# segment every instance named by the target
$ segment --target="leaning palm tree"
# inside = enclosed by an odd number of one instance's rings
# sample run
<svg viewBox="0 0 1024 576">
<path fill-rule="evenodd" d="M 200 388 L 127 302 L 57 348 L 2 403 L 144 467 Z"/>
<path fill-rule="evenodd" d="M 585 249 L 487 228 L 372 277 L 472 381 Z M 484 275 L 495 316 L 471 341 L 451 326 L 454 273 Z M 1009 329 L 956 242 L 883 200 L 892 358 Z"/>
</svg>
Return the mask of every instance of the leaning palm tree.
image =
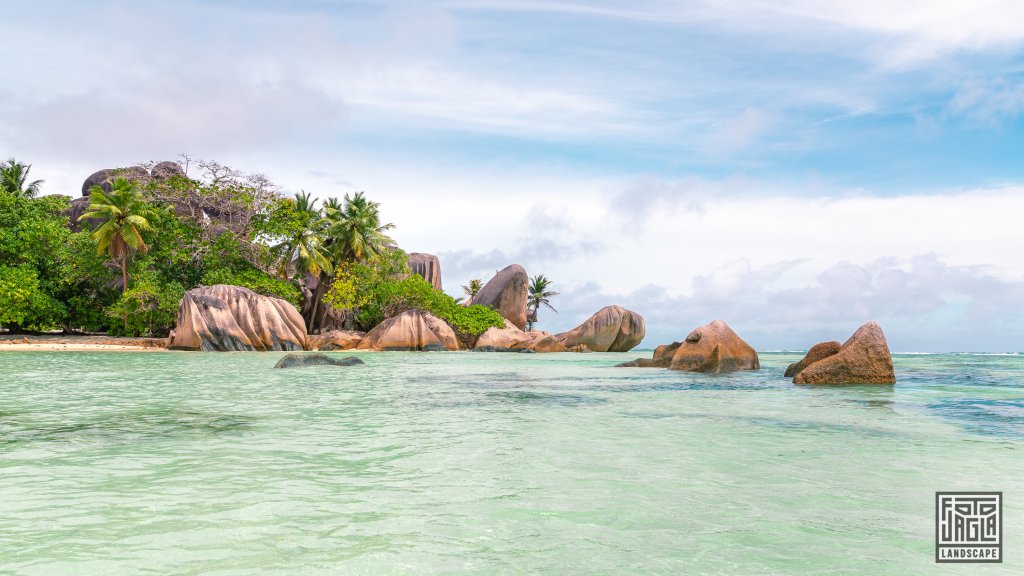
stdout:
<svg viewBox="0 0 1024 576">
<path fill-rule="evenodd" d="M 331 266 L 327 258 L 323 245 L 323 224 L 321 211 L 315 208 L 316 199 L 303 191 L 295 196 L 294 208 L 299 218 L 295 230 L 280 243 L 271 248 L 278 256 L 278 276 L 283 279 L 287 279 L 289 267 L 294 263 L 297 272 L 308 272 L 317 277 L 322 269 L 331 272 Z"/>
<path fill-rule="evenodd" d="M 469 298 L 470 303 L 474 297 L 478 294 L 482 287 L 482 281 L 479 279 L 471 279 L 468 285 L 461 286 L 464 292 Z"/>
<path fill-rule="evenodd" d="M 153 230 L 148 219 L 154 216 L 151 206 L 145 202 L 135 183 L 120 177 L 112 182 L 110 193 L 97 184 L 90 188 L 90 202 L 86 212 L 79 217 L 79 221 L 90 219 L 94 219 L 102 223 L 92 232 L 91 237 L 97 241 L 97 254 L 107 252 L 119 265 L 122 271 L 122 291 L 127 290 L 127 260 L 130 252 L 146 252 L 148 248 L 140 232 Z"/>
<path fill-rule="evenodd" d="M 32 166 L 25 164 L 16 161 L 13 157 L 5 162 L 0 164 L 0 187 L 3 191 L 15 196 L 25 198 L 32 198 L 37 195 L 44 180 L 36 180 L 28 183 L 28 174 Z"/>
<path fill-rule="evenodd" d="M 319 282 L 313 296 L 313 303 L 307 319 L 307 327 L 311 333 L 321 324 L 323 311 L 321 302 L 333 278 L 334 271 L 341 269 L 344 264 L 352 262 L 361 262 L 373 256 L 385 253 L 394 242 L 385 232 L 395 227 L 392 223 L 380 224 L 379 203 L 369 201 L 361 191 L 353 195 L 345 194 L 343 204 L 327 202 L 324 209 L 325 235 L 324 247 L 330 268 L 321 270 Z"/>
<path fill-rule="evenodd" d="M 548 291 L 547 288 L 552 282 L 543 275 L 539 274 L 531 278 L 531 282 L 528 289 L 529 294 L 528 301 L 529 308 L 528 313 L 528 330 L 532 330 L 533 324 L 537 322 L 538 310 L 542 304 L 557 313 L 557 311 L 550 303 L 549 298 L 558 295 L 558 292 Z"/>
</svg>

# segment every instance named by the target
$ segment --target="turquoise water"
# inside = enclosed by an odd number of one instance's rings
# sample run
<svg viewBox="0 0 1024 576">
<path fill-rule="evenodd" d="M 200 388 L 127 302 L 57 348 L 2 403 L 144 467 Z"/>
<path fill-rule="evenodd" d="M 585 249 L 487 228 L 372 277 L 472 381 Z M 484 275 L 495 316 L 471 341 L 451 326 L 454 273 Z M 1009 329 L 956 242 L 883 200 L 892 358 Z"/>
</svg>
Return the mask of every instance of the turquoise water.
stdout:
<svg viewBox="0 0 1024 576">
<path fill-rule="evenodd" d="M 781 373 L 797 354 L 763 354 L 761 372 L 716 376 L 611 366 L 634 355 L 582 354 L 360 353 L 367 366 L 272 370 L 280 353 L 1 353 L 0 363 L 0 574 L 92 574 L 1024 574 L 1024 356 L 898 356 L 896 387 L 796 388 Z M 1003 490 L 1005 557 L 1003 565 L 934 565 L 934 499 L 936 490 Z"/>
</svg>

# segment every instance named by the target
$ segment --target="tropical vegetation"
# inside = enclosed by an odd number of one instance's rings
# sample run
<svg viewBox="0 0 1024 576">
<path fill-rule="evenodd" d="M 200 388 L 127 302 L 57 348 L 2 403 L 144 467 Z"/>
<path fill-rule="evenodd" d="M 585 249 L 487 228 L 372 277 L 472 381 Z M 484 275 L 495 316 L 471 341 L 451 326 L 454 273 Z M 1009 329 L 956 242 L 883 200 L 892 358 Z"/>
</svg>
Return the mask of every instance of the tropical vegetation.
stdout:
<svg viewBox="0 0 1024 576">
<path fill-rule="evenodd" d="M 532 330 L 534 324 L 538 322 L 538 313 L 539 309 L 542 305 L 557 313 L 557 311 L 551 304 L 549 299 L 554 296 L 558 295 L 558 293 L 547 289 L 553 282 L 542 274 L 538 274 L 531 278 L 528 288 L 528 311 L 527 318 L 528 330 Z"/>
<path fill-rule="evenodd" d="M 142 178 L 136 170 L 117 171 L 104 185 L 91 187 L 88 200 L 76 200 L 77 212 L 67 196 L 39 195 L 42 181 L 28 181 L 29 166 L 11 159 L 0 166 L 0 327 L 14 331 L 60 330 L 109 333 L 116 335 L 163 337 L 174 326 L 177 307 L 185 291 L 200 285 L 233 284 L 287 300 L 303 311 L 309 331 L 343 326 L 366 330 L 408 308 L 428 311 L 448 322 L 468 344 L 487 328 L 505 324 L 496 310 L 479 306 L 464 306 L 409 271 L 406 255 L 387 234 L 394 226 L 381 220 L 380 206 L 361 192 L 319 203 L 304 191 L 290 197 L 261 174 L 247 174 L 215 162 L 184 159 L 182 164 L 196 174 L 173 174 L 160 178 Z"/>
</svg>

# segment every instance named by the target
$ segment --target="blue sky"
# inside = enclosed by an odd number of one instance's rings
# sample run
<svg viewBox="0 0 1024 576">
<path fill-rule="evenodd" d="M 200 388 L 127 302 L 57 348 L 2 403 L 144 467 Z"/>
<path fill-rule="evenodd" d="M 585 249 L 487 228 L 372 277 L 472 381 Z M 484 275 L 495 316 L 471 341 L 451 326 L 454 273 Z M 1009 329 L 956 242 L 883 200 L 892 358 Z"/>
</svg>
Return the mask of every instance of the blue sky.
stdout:
<svg viewBox="0 0 1024 576">
<path fill-rule="evenodd" d="M 48 192 L 76 195 L 84 176 L 99 168 L 172 158 L 183 152 L 266 174 L 290 192 L 305 189 L 323 198 L 361 189 L 380 202 L 404 248 L 440 254 L 448 290 L 516 261 L 557 281 L 559 314 L 542 317 L 544 329 L 567 329 L 607 303 L 621 303 L 647 316 L 650 346 L 680 338 L 696 326 L 722 317 L 759 349 L 804 348 L 821 339 L 843 339 L 865 320 L 878 319 L 896 350 L 1020 350 L 1024 337 L 1024 241 L 1017 221 L 1024 206 L 1024 57 L 1024 5 L 1013 1 L 889 2 L 624 1 L 252 2 L 42 2 L 11 2 L 0 25 L 0 48 L 14 80 L 0 89 L 0 153 L 32 163 Z"/>
</svg>

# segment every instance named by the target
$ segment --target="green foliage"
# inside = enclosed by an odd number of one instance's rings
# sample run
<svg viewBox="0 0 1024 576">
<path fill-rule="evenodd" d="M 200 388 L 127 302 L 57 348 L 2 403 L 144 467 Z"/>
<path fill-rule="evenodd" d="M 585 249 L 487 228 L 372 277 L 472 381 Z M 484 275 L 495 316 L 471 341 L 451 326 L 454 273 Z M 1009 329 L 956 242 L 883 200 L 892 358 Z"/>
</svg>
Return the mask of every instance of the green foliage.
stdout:
<svg viewBox="0 0 1024 576">
<path fill-rule="evenodd" d="M 58 326 L 66 313 L 65 306 L 44 291 L 41 285 L 35 269 L 31 265 L 24 264 L 17 266 L 0 265 L 0 325 L 13 325 L 34 330 L 44 330 Z"/>
<path fill-rule="evenodd" d="M 163 283 L 154 273 L 145 273 L 136 277 L 131 288 L 123 292 L 118 300 L 106 309 L 106 314 L 111 320 L 109 333 L 116 336 L 153 337 L 166 335 L 175 325 L 177 308 L 184 293 L 184 288 L 175 282 Z"/>
<path fill-rule="evenodd" d="M 202 278 L 202 285 L 226 284 L 244 287 L 250 289 L 259 294 L 281 298 L 298 307 L 301 302 L 301 292 L 294 284 L 274 277 L 254 267 L 244 270 L 236 271 L 226 268 L 220 268 L 209 270 Z"/>
<path fill-rule="evenodd" d="M 401 281 L 389 280 L 378 283 L 371 287 L 369 301 L 359 312 L 358 320 L 361 325 L 371 325 L 411 309 L 428 312 L 446 322 L 461 336 L 470 336 L 475 338 L 491 327 L 504 327 L 504 320 L 497 311 L 480 305 L 462 306 L 452 297 L 436 289 L 428 282 L 418 275 L 412 275 Z"/>
</svg>

